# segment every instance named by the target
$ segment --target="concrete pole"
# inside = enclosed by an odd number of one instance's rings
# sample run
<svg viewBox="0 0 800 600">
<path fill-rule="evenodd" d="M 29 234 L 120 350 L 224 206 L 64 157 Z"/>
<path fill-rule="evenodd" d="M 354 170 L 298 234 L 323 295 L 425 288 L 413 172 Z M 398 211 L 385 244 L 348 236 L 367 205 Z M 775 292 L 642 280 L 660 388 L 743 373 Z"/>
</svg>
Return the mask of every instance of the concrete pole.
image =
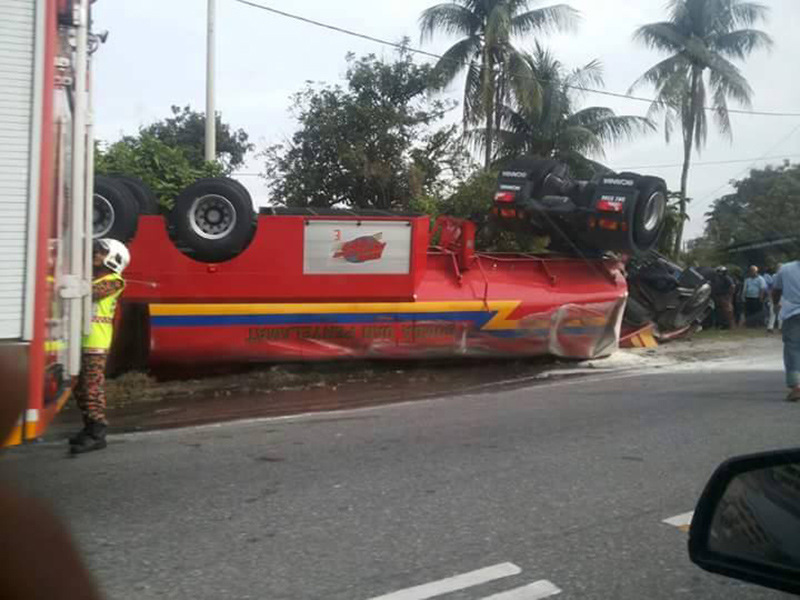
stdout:
<svg viewBox="0 0 800 600">
<path fill-rule="evenodd" d="M 91 319 L 91 313 L 84 315 L 84 297 L 91 289 L 91 271 L 86 272 L 85 253 L 92 237 L 92 228 L 87 229 L 86 214 L 93 201 L 93 197 L 88 197 L 86 188 L 87 178 L 86 167 L 90 149 L 87 148 L 88 96 L 87 86 L 89 51 L 88 37 L 89 29 L 89 10 L 90 0 L 83 0 L 77 4 L 75 35 L 74 66 L 74 95 L 72 149 L 72 187 L 73 201 L 70 226 L 71 243 L 69 279 L 73 288 L 68 291 L 69 307 L 69 350 L 67 360 L 67 367 L 70 375 L 77 375 L 81 367 L 81 342 L 84 330 L 84 319 Z"/>
<path fill-rule="evenodd" d="M 216 0 L 208 0 L 207 17 L 207 58 L 206 93 L 206 117 L 205 140 L 205 160 L 210 162 L 216 160 L 216 137 L 215 104 L 215 38 Z"/>
</svg>

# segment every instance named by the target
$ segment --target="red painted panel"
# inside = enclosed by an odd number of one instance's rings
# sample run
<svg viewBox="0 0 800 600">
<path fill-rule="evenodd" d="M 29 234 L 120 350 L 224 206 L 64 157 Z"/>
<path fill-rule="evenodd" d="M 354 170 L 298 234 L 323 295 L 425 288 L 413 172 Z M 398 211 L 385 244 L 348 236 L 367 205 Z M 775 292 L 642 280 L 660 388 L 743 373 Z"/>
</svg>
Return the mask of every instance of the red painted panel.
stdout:
<svg viewBox="0 0 800 600">
<path fill-rule="evenodd" d="M 311 301 L 318 302 L 411 300 L 415 285 L 425 271 L 428 219 L 424 217 L 412 218 L 412 252 L 410 273 L 401 275 L 303 275 L 303 233 L 305 221 L 310 217 L 284 216 L 259 216 L 257 233 L 247 249 L 230 261 L 212 264 L 195 261 L 177 250 L 169 238 L 163 218 L 156 216 L 141 216 L 136 238 L 130 244 L 132 262 L 125 275 L 129 283 L 125 296 L 129 301 L 152 302 Z"/>
<path fill-rule="evenodd" d="M 600 356 L 616 348 L 627 287 L 617 262 L 509 254 L 486 254 L 428 249 L 428 219 L 414 219 L 411 271 L 408 275 L 303 275 L 303 229 L 306 216 L 261 216 L 255 239 L 242 255 L 224 264 L 209 265 L 191 260 L 176 250 L 167 236 L 161 217 L 142 217 L 137 237 L 130 246 L 134 260 L 126 276 L 129 282 L 124 301 L 151 303 L 150 332 L 150 365 L 359 358 L 424 358 L 436 356 L 509 356 L 551 354 L 577 358 Z"/>
</svg>

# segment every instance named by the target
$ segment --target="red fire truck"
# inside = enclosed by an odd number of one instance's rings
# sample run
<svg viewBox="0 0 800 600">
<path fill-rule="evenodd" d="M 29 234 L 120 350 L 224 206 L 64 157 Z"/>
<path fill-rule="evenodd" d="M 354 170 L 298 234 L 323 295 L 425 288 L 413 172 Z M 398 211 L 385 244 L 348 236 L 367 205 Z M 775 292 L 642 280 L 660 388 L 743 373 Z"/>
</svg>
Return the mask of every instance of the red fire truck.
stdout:
<svg viewBox="0 0 800 600">
<path fill-rule="evenodd" d="M 4 258 L 0 271 L 0 353 L 4 361 L 17 365 L 28 386 L 24 389 L 26 409 L 10 438 L 1 442 L 12 445 L 39 436 L 68 397 L 72 378 L 79 373 L 81 336 L 90 307 L 92 204 L 86 200 L 92 197 L 92 132 L 89 90 L 91 54 L 100 41 L 90 32 L 90 0 L 0 0 L 0 249 Z"/>
<path fill-rule="evenodd" d="M 628 174 L 602 176 L 587 182 L 572 182 L 564 166 L 549 160 L 519 159 L 501 174 L 490 225 L 550 235 L 556 252 L 541 255 L 475 252 L 475 222 L 444 217 L 431 229 L 428 216 L 380 211 L 307 208 L 263 208 L 257 213 L 245 188 L 230 179 L 210 179 L 196 182 L 181 193 L 167 216 L 139 214 L 129 208 L 137 204 L 122 185 L 106 186 L 101 200 L 117 218 L 103 226 L 128 240 L 132 256 L 112 360 L 115 368 L 357 358 L 425 358 L 437 356 L 526 356 L 548 354 L 573 358 L 590 358 L 608 354 L 617 348 L 627 293 L 623 255 L 647 253 L 657 241 L 664 221 L 667 188 L 661 179 Z"/>
</svg>

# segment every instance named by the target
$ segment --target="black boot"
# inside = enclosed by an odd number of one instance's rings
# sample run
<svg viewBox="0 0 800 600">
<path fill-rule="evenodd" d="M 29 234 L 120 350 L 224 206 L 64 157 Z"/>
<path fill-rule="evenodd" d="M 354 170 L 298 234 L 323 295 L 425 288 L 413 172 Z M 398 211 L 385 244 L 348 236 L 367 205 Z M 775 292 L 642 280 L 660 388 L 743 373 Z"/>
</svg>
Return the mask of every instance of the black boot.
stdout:
<svg viewBox="0 0 800 600">
<path fill-rule="evenodd" d="M 71 446 L 75 445 L 79 445 L 83 444 L 84 440 L 89 434 L 89 427 L 91 423 L 85 416 L 83 420 L 84 426 L 80 431 L 69 438 L 69 443 Z"/>
<path fill-rule="evenodd" d="M 106 448 L 106 424 L 95 422 L 89 422 L 83 432 L 74 437 L 79 438 L 76 443 L 71 445 L 71 450 L 72 454 L 79 454 Z"/>
</svg>

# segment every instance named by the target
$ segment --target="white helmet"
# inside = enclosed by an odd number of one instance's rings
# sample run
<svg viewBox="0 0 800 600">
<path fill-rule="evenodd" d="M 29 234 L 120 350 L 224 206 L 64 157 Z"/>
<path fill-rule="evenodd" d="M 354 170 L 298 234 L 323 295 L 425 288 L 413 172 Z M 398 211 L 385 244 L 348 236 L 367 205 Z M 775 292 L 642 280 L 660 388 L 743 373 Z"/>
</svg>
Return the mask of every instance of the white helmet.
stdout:
<svg viewBox="0 0 800 600">
<path fill-rule="evenodd" d="M 109 238 L 103 238 L 95 241 L 96 249 L 98 246 L 101 252 L 105 252 L 105 256 L 102 264 L 115 273 L 121 274 L 130 263 L 130 254 L 126 246 L 121 242 L 117 240 Z"/>
</svg>

